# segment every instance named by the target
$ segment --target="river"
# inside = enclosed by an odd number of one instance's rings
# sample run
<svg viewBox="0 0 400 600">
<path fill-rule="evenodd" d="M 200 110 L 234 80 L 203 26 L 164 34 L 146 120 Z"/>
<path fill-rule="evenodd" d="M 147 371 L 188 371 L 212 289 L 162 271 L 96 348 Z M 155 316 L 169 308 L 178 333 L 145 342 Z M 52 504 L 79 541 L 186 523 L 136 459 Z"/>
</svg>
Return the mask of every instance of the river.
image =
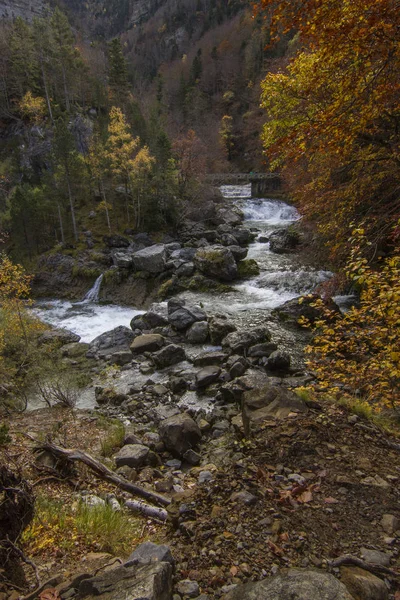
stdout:
<svg viewBox="0 0 400 600">
<path fill-rule="evenodd" d="M 257 241 L 260 236 L 267 236 L 275 229 L 287 226 L 297 221 L 299 216 L 295 208 L 279 200 L 251 198 L 251 186 L 223 186 L 221 189 L 224 196 L 241 208 L 245 216 L 245 226 L 257 231 L 258 237 L 249 247 L 248 257 L 256 260 L 260 268 L 260 275 L 234 285 L 231 292 L 223 294 L 208 294 L 193 292 L 185 292 L 182 296 L 192 303 L 201 303 L 208 313 L 224 313 L 240 323 L 244 321 L 249 325 L 257 324 L 266 318 L 272 309 L 290 299 L 313 290 L 317 286 L 331 277 L 332 273 L 299 265 L 292 255 L 279 255 L 271 252 L 268 243 Z M 96 300 L 98 289 L 92 289 L 81 303 L 58 300 L 45 300 L 37 303 L 34 310 L 42 320 L 54 326 L 66 328 L 81 336 L 81 341 L 89 342 L 99 335 L 120 325 L 129 326 L 131 319 L 142 311 L 129 307 L 99 304 Z"/>
</svg>

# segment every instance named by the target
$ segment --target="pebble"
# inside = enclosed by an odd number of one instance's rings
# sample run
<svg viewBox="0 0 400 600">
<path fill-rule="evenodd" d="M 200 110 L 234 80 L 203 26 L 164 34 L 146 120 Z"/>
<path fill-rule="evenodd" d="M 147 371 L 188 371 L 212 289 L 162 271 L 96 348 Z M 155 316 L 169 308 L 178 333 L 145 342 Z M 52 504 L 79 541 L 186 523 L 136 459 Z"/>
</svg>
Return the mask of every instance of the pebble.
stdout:
<svg viewBox="0 0 400 600">
<path fill-rule="evenodd" d="M 213 478 L 212 473 L 209 471 L 201 471 L 198 478 L 198 483 L 201 484 L 212 480 Z"/>
<path fill-rule="evenodd" d="M 198 583 L 194 581 L 188 580 L 183 580 L 178 583 L 176 587 L 179 594 L 186 596 L 190 598 L 194 598 L 198 597 L 200 591 Z"/>
</svg>

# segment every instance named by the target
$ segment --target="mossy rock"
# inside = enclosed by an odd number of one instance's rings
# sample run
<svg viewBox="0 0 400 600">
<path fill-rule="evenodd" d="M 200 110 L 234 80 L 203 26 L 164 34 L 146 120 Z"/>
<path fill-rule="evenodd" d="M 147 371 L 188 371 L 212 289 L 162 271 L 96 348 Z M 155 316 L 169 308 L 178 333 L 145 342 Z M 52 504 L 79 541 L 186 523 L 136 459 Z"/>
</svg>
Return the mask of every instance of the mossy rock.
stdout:
<svg viewBox="0 0 400 600">
<path fill-rule="evenodd" d="M 239 277 L 243 279 L 252 277 L 256 276 L 260 274 L 260 270 L 257 262 L 253 259 L 247 259 L 239 262 L 238 265 L 238 273 Z"/>
</svg>

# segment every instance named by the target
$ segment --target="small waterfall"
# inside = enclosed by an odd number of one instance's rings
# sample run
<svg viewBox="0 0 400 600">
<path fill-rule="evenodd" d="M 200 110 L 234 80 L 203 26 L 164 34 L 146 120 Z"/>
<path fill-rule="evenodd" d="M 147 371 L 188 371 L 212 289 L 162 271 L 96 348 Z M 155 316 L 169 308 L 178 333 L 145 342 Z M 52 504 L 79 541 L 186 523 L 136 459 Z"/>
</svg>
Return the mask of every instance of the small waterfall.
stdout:
<svg viewBox="0 0 400 600">
<path fill-rule="evenodd" d="M 92 288 L 88 291 L 83 300 L 82 303 L 93 303 L 98 302 L 101 285 L 103 278 L 104 274 L 101 274 L 96 280 Z"/>
</svg>

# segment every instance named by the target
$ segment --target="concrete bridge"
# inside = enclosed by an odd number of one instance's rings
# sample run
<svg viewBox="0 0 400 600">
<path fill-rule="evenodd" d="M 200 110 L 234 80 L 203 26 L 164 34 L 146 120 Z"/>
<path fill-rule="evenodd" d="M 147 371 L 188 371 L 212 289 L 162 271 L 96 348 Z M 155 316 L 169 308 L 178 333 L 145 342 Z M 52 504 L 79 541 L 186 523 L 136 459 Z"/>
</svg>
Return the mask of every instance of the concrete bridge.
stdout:
<svg viewBox="0 0 400 600">
<path fill-rule="evenodd" d="M 270 195 L 276 195 L 280 193 L 282 184 L 280 175 L 273 173 L 224 173 L 220 174 L 209 174 L 206 179 L 210 184 L 215 186 L 228 185 L 240 185 L 251 184 L 252 197 L 261 198 Z"/>
</svg>

